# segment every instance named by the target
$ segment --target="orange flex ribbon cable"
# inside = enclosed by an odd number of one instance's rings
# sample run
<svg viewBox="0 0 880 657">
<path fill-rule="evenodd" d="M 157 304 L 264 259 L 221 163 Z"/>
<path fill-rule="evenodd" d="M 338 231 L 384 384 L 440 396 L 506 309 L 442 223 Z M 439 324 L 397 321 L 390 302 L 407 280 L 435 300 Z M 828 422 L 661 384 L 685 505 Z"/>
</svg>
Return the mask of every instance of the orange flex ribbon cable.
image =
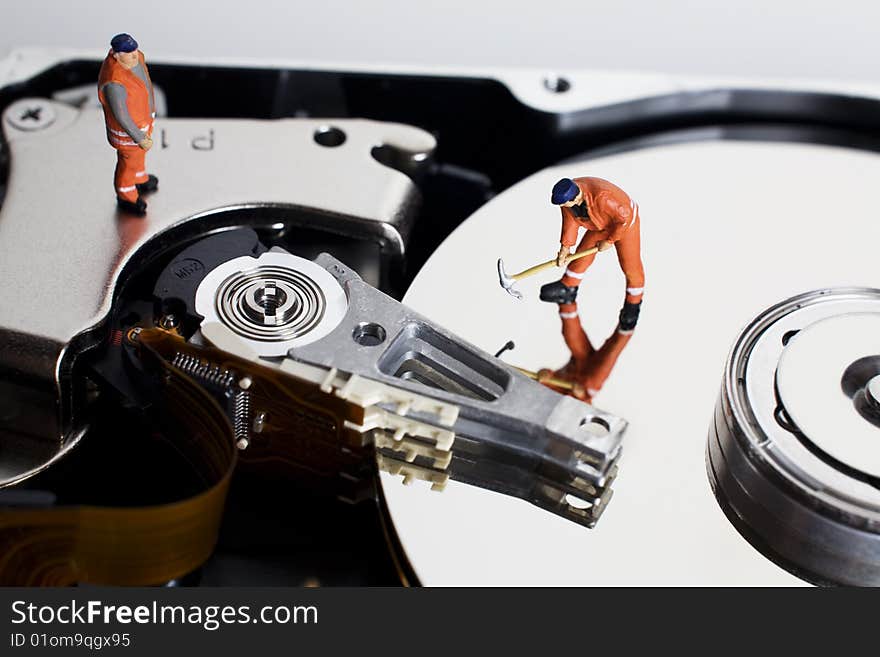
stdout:
<svg viewBox="0 0 880 657">
<path fill-rule="evenodd" d="M 213 348 L 186 343 L 179 335 L 152 327 L 130 333 L 128 339 L 137 347 L 138 357 L 145 368 L 160 375 L 162 410 L 172 445 L 188 464 L 199 485 L 194 495 L 166 505 L 130 507 L 60 506 L 46 509 L 0 508 L 0 585 L 69 585 L 79 583 L 127 585 L 162 584 L 194 571 L 208 559 L 214 549 L 231 476 L 236 467 L 287 480 L 353 502 L 375 496 L 376 456 L 370 432 L 365 430 L 365 408 L 349 402 L 309 381 Z M 235 427 L 208 389 L 219 380 L 233 398 L 246 391 L 248 410 L 243 418 L 234 417 Z M 246 449 L 239 453 L 236 446 L 239 419 L 248 436 Z"/>
<path fill-rule="evenodd" d="M 193 381 L 168 364 L 157 360 L 162 368 L 166 408 L 180 429 L 173 437 L 176 448 L 191 466 L 201 491 L 193 496 L 167 504 L 134 507 L 60 506 L 46 509 L 0 508 L 0 581 L 3 585 L 60 586 L 80 584 L 149 585 L 161 584 L 192 572 L 207 560 L 215 547 L 230 479 L 237 459 L 230 425 L 218 403 Z"/>
</svg>

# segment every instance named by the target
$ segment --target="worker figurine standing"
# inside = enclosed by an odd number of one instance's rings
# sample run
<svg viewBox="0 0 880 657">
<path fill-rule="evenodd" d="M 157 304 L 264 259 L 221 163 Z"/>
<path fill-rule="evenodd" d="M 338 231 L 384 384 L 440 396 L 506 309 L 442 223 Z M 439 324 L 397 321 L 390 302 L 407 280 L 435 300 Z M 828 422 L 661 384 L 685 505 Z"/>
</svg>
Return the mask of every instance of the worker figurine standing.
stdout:
<svg viewBox="0 0 880 657">
<path fill-rule="evenodd" d="M 608 181 L 593 176 L 573 179 L 564 178 L 555 184 L 551 193 L 551 203 L 561 206 L 562 220 L 561 242 L 556 261 L 557 266 L 567 267 L 561 280 L 541 286 L 540 299 L 558 304 L 563 336 L 571 354 L 570 362 L 554 376 L 575 383 L 571 394 L 588 402 L 600 389 L 634 330 L 639 316 L 645 279 L 640 252 L 640 223 L 638 205 L 622 190 Z M 586 232 L 577 248 L 578 253 L 595 247 L 601 252 L 614 246 L 626 281 L 625 298 L 615 333 L 598 349 L 594 349 L 582 327 L 576 302 L 577 291 L 586 271 L 595 259 L 595 254 L 570 261 L 571 247 L 575 245 L 580 227 L 586 228 Z M 545 379 L 553 373 L 549 370 L 542 370 L 538 380 Z"/>
<path fill-rule="evenodd" d="M 146 204 L 140 195 L 158 190 L 158 178 L 145 172 L 146 153 L 153 145 L 152 136 L 155 113 L 155 102 L 152 84 L 143 54 L 139 51 L 137 42 L 129 34 L 118 34 L 112 38 L 110 50 L 101 67 L 98 84 L 98 96 L 104 111 L 108 142 L 117 150 L 117 163 L 114 179 L 114 183 L 119 209 L 139 215 L 145 215 Z"/>
</svg>

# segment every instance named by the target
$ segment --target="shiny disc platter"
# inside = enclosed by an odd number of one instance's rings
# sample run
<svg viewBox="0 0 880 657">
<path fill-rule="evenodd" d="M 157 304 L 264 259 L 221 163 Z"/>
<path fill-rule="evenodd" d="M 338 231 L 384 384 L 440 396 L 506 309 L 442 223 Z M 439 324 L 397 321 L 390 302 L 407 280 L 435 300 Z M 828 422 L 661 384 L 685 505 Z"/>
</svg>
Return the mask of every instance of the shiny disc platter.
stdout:
<svg viewBox="0 0 880 657">
<path fill-rule="evenodd" d="M 561 366 L 567 359 L 556 306 L 538 301 L 539 285 L 557 279 L 557 270 L 517 283 L 525 298 L 519 302 L 499 288 L 494 264 L 500 255 L 514 272 L 553 257 L 559 247 L 560 213 L 549 202 L 550 187 L 561 177 L 597 176 L 614 182 L 639 203 L 646 282 L 642 314 L 634 336 L 593 404 L 629 420 L 615 493 L 599 525 L 590 531 L 541 511 L 527 503 L 453 482 L 440 495 L 420 486 L 401 487 L 399 481 L 383 472 L 383 487 L 397 532 L 422 583 L 433 585 L 793 585 L 803 582 L 756 551 L 730 524 L 714 498 L 706 475 L 705 446 L 727 356 L 739 331 L 765 308 L 806 290 L 839 286 L 877 286 L 876 246 L 880 235 L 873 199 L 880 174 L 880 157 L 871 152 L 805 143 L 712 140 L 661 143 L 594 158 L 573 160 L 538 172 L 494 198 L 460 226 L 433 254 L 403 299 L 407 304 L 491 353 L 512 339 L 517 347 L 503 356 L 506 362 L 530 369 Z M 625 284 L 612 250 L 599 255 L 583 281 L 578 299 L 586 334 L 600 343 L 614 330 Z"/>
</svg>

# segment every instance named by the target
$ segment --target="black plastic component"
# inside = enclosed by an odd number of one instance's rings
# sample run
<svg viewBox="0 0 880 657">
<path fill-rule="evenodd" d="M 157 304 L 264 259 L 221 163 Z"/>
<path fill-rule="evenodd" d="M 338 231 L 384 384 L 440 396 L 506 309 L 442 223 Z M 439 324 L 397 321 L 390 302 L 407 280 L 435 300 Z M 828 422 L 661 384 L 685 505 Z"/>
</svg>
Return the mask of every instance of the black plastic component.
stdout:
<svg viewBox="0 0 880 657">
<path fill-rule="evenodd" d="M 255 231 L 251 229 L 240 229 L 227 231 L 201 239 L 179 253 L 161 272 L 152 293 L 158 305 L 158 314 L 162 315 L 175 314 L 180 322 L 198 324 L 202 318 L 195 312 L 195 296 L 197 288 L 206 275 L 219 265 L 229 260 L 246 255 L 257 256 L 268 250 L 260 241 Z"/>
</svg>

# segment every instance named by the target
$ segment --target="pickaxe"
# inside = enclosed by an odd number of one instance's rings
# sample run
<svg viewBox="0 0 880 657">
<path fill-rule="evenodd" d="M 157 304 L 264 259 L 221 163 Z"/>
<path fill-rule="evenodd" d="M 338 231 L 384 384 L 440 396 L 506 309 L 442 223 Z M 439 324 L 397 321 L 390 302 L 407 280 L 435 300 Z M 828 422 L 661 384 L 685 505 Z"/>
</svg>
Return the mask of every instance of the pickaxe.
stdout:
<svg viewBox="0 0 880 657">
<path fill-rule="evenodd" d="M 498 258 L 497 265 L 500 286 L 510 294 L 518 299 L 522 299 L 522 294 L 513 287 L 517 281 L 533 275 L 550 268 L 556 265 L 556 259 L 549 260 L 512 275 L 507 274 L 504 267 L 503 258 Z M 571 261 L 597 253 L 599 251 L 598 247 L 594 247 L 571 255 L 567 258 L 566 264 Z"/>
</svg>

